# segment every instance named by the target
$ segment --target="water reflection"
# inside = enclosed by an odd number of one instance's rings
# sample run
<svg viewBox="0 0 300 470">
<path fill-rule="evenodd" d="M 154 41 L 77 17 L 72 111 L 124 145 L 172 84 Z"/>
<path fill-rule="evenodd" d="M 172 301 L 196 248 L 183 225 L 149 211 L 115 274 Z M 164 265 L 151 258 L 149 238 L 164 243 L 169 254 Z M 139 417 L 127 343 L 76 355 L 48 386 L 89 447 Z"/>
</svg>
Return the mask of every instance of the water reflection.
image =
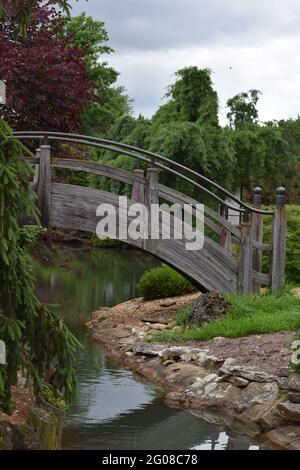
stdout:
<svg viewBox="0 0 300 470">
<path fill-rule="evenodd" d="M 157 263 L 152 257 L 134 251 L 106 250 L 94 250 L 70 247 L 54 247 L 50 254 L 42 248 L 35 252 L 35 272 L 39 279 L 38 292 L 43 301 L 52 304 L 61 304 L 60 308 L 69 326 L 84 344 L 84 349 L 77 354 L 76 371 L 78 382 L 77 397 L 67 419 L 63 442 L 64 448 L 71 449 L 131 449 L 164 450 L 173 449 L 258 449 L 257 445 L 251 443 L 247 438 L 233 433 L 214 423 L 207 422 L 187 411 L 173 410 L 163 405 L 157 388 L 116 365 L 94 344 L 87 338 L 84 325 L 91 312 L 101 306 L 110 306 L 137 296 L 136 284 L 145 270 Z"/>
</svg>

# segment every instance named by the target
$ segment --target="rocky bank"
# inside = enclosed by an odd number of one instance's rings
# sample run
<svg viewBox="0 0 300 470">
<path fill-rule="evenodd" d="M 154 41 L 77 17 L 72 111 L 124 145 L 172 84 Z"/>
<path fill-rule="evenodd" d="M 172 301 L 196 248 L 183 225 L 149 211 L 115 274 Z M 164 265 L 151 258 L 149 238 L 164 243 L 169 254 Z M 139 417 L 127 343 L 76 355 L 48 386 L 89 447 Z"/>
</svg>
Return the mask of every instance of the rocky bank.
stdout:
<svg viewBox="0 0 300 470">
<path fill-rule="evenodd" d="M 0 450 L 59 450 L 61 446 L 62 435 L 65 415 L 63 411 L 44 401 L 35 402 L 33 396 L 22 379 L 19 379 L 19 387 L 13 387 L 12 394 L 12 399 L 15 409 L 11 416 L 0 411 Z"/>
<path fill-rule="evenodd" d="M 166 391 L 165 400 L 170 407 L 188 408 L 208 419 L 221 422 L 231 426 L 241 426 L 246 433 L 270 441 L 280 448 L 300 451 L 300 375 L 293 373 L 289 366 L 291 358 L 291 346 L 294 336 L 292 332 L 250 336 L 236 339 L 216 338 L 212 341 L 174 344 L 160 344 L 147 341 L 152 334 L 158 330 L 177 328 L 173 318 L 181 308 L 196 299 L 200 294 L 145 302 L 141 299 L 132 300 L 111 308 L 103 308 L 94 313 L 88 325 L 92 338 L 102 344 L 109 356 L 128 368 L 161 386 Z"/>
</svg>

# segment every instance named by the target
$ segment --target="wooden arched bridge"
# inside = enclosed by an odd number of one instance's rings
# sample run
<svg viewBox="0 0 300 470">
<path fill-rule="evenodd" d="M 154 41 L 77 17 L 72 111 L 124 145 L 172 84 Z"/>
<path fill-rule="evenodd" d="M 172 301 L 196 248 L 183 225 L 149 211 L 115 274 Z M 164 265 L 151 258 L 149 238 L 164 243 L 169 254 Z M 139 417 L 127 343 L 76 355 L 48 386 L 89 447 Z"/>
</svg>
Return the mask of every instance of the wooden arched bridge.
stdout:
<svg viewBox="0 0 300 470">
<path fill-rule="evenodd" d="M 84 172 L 118 181 L 132 187 L 131 196 L 128 205 L 138 202 L 143 203 L 148 207 L 153 203 L 165 202 L 178 205 L 190 204 L 194 207 L 201 202 L 205 194 L 205 200 L 210 198 L 220 210 L 214 210 L 205 204 L 205 237 L 203 249 L 196 251 L 187 251 L 185 247 L 187 240 L 152 240 L 133 240 L 129 239 L 124 241 L 154 255 L 188 277 L 202 288 L 209 291 L 214 289 L 226 293 L 246 293 L 257 292 L 261 285 L 269 286 L 274 290 L 282 288 L 284 283 L 286 234 L 285 195 L 284 188 L 277 188 L 276 206 L 272 212 L 261 208 L 261 188 L 255 188 L 253 206 L 246 204 L 220 186 L 194 171 L 160 155 L 125 144 L 81 135 L 50 132 L 26 132 L 14 132 L 17 139 L 38 141 L 38 147 L 35 158 L 27 158 L 28 162 L 35 166 L 35 174 L 32 188 L 37 192 L 42 225 L 85 231 L 95 233 L 97 222 L 96 209 L 100 204 L 107 203 L 112 204 L 118 213 L 119 194 L 77 185 L 53 182 L 52 169 L 57 168 L 78 172 Z M 51 152 L 51 144 L 55 142 L 86 145 L 134 158 L 137 163 L 137 169 L 132 172 L 92 161 L 55 157 Z M 159 182 L 160 171 L 168 172 L 176 180 L 182 180 L 192 185 L 200 196 L 194 199 L 174 189 Z M 263 243 L 263 223 L 265 216 L 273 219 L 271 239 L 267 243 Z M 270 272 L 262 272 L 262 255 L 265 251 L 270 257 Z M 229 212 L 239 214 L 238 224 L 233 224 L 229 216 Z M 174 229 L 174 218 L 170 217 L 170 227 Z"/>
</svg>

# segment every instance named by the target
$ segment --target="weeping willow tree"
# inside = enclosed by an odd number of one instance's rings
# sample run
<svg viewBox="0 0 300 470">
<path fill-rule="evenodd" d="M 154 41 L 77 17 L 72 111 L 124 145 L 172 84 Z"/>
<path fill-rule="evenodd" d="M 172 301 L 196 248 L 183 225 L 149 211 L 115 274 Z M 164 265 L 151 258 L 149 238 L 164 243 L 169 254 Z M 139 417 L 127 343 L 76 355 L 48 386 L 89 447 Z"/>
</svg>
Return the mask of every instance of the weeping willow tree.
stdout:
<svg viewBox="0 0 300 470">
<path fill-rule="evenodd" d="M 17 8 L 18 12 L 18 16 L 20 25 L 20 30 L 22 34 L 26 34 L 26 27 L 29 21 L 34 5 L 38 3 L 38 0 L 0 0 L 0 17 L 5 17 L 8 8 L 13 7 Z M 48 4 L 54 4 L 61 8 L 63 12 L 70 16 L 70 6 L 67 0 L 50 0 Z"/>
<path fill-rule="evenodd" d="M 25 214 L 37 215 L 35 205 L 31 202 L 32 196 L 28 183 L 32 171 L 30 167 L 22 158 L 28 151 L 21 143 L 12 137 L 10 127 L 0 118 L 0 339 L 6 344 L 6 365 L 0 365 L 0 407 L 9 413 L 12 409 L 11 390 L 13 385 L 17 385 L 19 372 L 26 377 L 36 396 L 40 394 L 44 386 L 49 385 L 60 396 L 64 396 L 68 402 L 73 394 L 75 383 L 74 372 L 72 366 L 75 351 L 79 344 L 77 340 L 70 332 L 59 315 L 50 311 L 40 303 L 35 294 L 35 281 L 33 277 L 29 260 L 25 250 L 26 240 L 23 229 L 20 225 L 20 219 Z"/>
</svg>

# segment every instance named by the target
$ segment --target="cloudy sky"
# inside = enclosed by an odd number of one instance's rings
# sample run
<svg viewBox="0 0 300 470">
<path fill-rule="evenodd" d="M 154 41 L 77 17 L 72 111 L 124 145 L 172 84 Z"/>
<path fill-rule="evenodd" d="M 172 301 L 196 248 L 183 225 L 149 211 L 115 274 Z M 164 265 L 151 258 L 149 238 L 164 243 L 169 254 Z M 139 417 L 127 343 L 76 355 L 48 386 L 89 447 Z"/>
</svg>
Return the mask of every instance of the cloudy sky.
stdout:
<svg viewBox="0 0 300 470">
<path fill-rule="evenodd" d="M 150 117 L 162 102 L 168 84 L 174 81 L 174 72 L 180 68 L 192 65 L 213 70 L 213 80 L 220 99 L 220 116 L 222 124 L 226 122 L 226 100 L 239 92 L 254 88 L 260 89 L 263 93 L 259 107 L 261 120 L 295 117 L 300 113 L 300 59 L 297 52 L 300 48 L 300 0 L 102 0 L 71 0 L 74 15 L 84 11 L 89 15 L 104 22 L 110 37 L 110 44 L 116 51 L 108 60 L 120 73 L 119 84 L 124 85 L 134 101 L 134 110 L 136 114 L 141 113 Z"/>
</svg>

